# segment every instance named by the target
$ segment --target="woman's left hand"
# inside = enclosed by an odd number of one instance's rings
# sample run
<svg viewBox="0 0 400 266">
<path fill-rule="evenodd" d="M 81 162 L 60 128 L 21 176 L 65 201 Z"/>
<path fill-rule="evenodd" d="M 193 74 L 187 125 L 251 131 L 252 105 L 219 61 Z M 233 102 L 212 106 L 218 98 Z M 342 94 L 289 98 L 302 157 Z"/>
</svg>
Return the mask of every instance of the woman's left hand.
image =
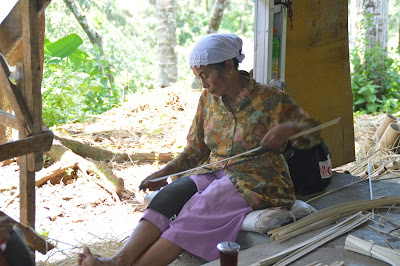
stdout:
<svg viewBox="0 0 400 266">
<path fill-rule="evenodd" d="M 282 147 L 289 137 L 299 132 L 300 130 L 296 128 L 290 123 L 282 123 L 284 124 L 279 124 L 270 129 L 260 142 L 260 145 L 270 151 L 274 151 L 278 150 Z"/>
</svg>

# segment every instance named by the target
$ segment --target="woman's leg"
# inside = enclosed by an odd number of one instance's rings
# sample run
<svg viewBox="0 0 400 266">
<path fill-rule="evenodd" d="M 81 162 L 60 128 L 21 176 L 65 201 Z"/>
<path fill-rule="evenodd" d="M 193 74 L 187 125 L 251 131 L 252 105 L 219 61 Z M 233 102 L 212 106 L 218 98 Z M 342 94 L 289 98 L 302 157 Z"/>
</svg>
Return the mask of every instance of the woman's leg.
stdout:
<svg viewBox="0 0 400 266">
<path fill-rule="evenodd" d="M 161 232 L 155 225 L 148 221 L 144 219 L 142 219 L 120 251 L 114 256 L 110 258 L 98 258 L 92 254 L 88 248 L 84 248 L 84 253 L 79 254 L 78 261 L 78 265 L 88 266 L 95 265 L 132 265 L 144 251 L 145 251 L 155 242 L 160 238 Z"/>
<path fill-rule="evenodd" d="M 149 248 L 153 243 L 157 242 L 156 248 L 160 250 L 172 250 L 168 252 L 163 257 L 168 258 L 170 254 L 173 261 L 182 251 L 179 247 L 167 240 L 159 238 L 163 232 L 169 227 L 168 223 L 176 217 L 184 205 L 197 191 L 196 183 L 188 177 L 183 177 L 169 184 L 160 191 L 153 199 L 149 205 L 145 215 L 120 251 L 114 256 L 110 258 L 98 258 L 92 254 L 88 248 L 84 248 L 84 252 L 78 255 L 78 265 L 130 265 L 137 260 L 139 256 Z M 147 257 L 151 260 L 156 260 L 160 259 L 158 255 L 154 256 L 157 253 L 149 252 L 154 255 Z M 162 240 L 160 243 L 158 240 Z"/>
<path fill-rule="evenodd" d="M 174 261 L 183 251 L 180 247 L 170 241 L 163 238 L 160 238 L 136 260 L 133 265 L 137 266 L 160 265 L 167 265 Z"/>
</svg>

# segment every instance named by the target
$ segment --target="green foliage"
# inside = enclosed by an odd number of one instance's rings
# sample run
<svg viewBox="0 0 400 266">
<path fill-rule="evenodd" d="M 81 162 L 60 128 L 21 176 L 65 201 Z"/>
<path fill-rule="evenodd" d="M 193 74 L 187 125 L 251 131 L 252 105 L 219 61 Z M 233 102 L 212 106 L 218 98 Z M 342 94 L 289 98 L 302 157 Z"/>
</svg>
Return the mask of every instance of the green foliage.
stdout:
<svg viewBox="0 0 400 266">
<path fill-rule="evenodd" d="M 182 1 L 176 1 L 176 27 L 177 45 L 182 46 L 186 46 L 192 44 L 195 40 L 197 36 L 200 36 L 205 34 L 209 19 L 209 13 L 205 8 L 200 6 L 196 8 L 196 1 L 191 1 L 186 0 Z M 194 18 L 196 19 L 189 19 Z"/>
<path fill-rule="evenodd" d="M 249 38 L 254 38 L 254 2 L 252 1 L 246 0 L 235 3 L 233 2 L 228 2 L 227 9 L 224 13 L 223 19 L 220 26 L 223 31 L 239 35 L 243 35 Z"/>
<path fill-rule="evenodd" d="M 109 74 L 103 70 L 104 62 L 97 57 L 89 57 L 89 55 L 78 49 L 82 39 L 76 34 L 71 34 L 53 43 L 48 40 L 45 41 L 45 45 L 44 74 L 42 87 L 43 105 L 43 120 L 47 126 L 73 121 L 81 121 L 95 114 L 99 114 L 111 108 L 118 103 L 119 95 L 113 84 L 109 88 Z"/>
<path fill-rule="evenodd" d="M 95 114 L 101 113 L 113 107 L 127 95 L 152 89 L 157 83 L 158 52 L 157 41 L 157 17 L 155 1 L 133 0 L 135 8 L 127 10 L 120 7 L 120 2 L 115 0 L 76 0 L 86 15 L 88 22 L 98 33 L 102 38 L 104 54 L 100 55 L 99 51 L 93 46 L 89 39 L 63 1 L 52 1 L 46 9 L 46 28 L 45 57 L 43 83 L 43 115 L 45 122 L 48 126 L 73 121 L 81 121 Z M 193 74 L 187 64 L 187 55 L 192 44 L 206 32 L 212 6 L 210 1 L 176 0 L 176 27 L 178 66 L 179 82 L 189 84 L 193 79 Z M 252 39 L 253 33 L 253 17 L 254 1 L 231 0 L 225 11 L 220 27 L 220 32 L 230 32 L 240 34 Z M 109 80 L 111 74 L 113 78 L 113 83 Z M 112 69 L 108 73 L 106 69 Z"/>
<path fill-rule="evenodd" d="M 355 48 L 351 53 L 351 63 L 353 66 L 353 70 L 351 74 L 351 83 L 353 95 L 353 108 L 355 112 L 375 113 L 380 112 L 394 113 L 400 110 L 400 104 L 398 99 L 400 98 L 400 74 L 399 76 L 400 66 L 399 61 L 388 56 L 387 52 L 383 50 L 379 43 L 369 48 L 369 42 L 365 34 L 360 41 L 361 45 Z M 370 16 L 367 15 L 363 25 L 368 29 L 371 25 L 369 20 Z"/>
<path fill-rule="evenodd" d="M 48 238 L 49 240 L 50 231 L 44 228 L 42 229 L 42 233 L 39 234 L 43 237 L 43 238 L 47 240 Z"/>
<path fill-rule="evenodd" d="M 83 42 L 83 40 L 76 34 L 71 34 L 53 43 L 47 40 L 46 43 L 45 49 L 45 53 L 47 53 L 54 57 L 64 58 L 69 56 L 72 55 Z"/>
</svg>

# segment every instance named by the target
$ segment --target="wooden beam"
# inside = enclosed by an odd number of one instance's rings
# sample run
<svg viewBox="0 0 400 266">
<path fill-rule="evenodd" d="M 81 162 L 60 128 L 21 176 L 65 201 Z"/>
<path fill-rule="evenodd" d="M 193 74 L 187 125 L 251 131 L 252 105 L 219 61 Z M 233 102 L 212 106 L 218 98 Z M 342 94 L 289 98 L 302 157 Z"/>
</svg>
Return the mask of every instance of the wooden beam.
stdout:
<svg viewBox="0 0 400 266">
<path fill-rule="evenodd" d="M 52 145 L 53 137 L 53 132 L 48 132 L 38 135 L 36 135 L 19 140 L 2 144 L 0 144 L 0 161 L 36 152 L 40 152 L 49 151 Z"/>
<path fill-rule="evenodd" d="M 25 101 L 28 112 L 32 120 L 33 129 L 32 130 L 33 135 L 40 134 L 42 133 L 42 107 L 41 84 L 41 64 L 39 44 L 38 16 L 37 12 L 38 8 L 38 0 L 22 0 L 21 2 L 22 26 L 23 48 L 24 63 L 23 67 L 24 71 L 23 75 L 24 79 L 23 78 L 24 93 L 23 97 Z M 43 166 L 43 156 L 40 152 L 39 154 L 28 154 L 28 169 L 31 171 L 39 171 Z"/>
<path fill-rule="evenodd" d="M 21 130 L 26 136 L 30 135 L 33 131 L 32 130 L 32 123 L 27 110 L 24 102 L 19 92 L 15 86 L 8 80 L 9 72 L 8 67 L 2 56 L 0 56 L 0 83 L 6 96 L 9 101 L 11 106 L 15 113 L 16 118 L 20 126 Z"/>
<path fill-rule="evenodd" d="M 0 124 L 4 125 L 4 126 L 13 128 L 19 130 L 21 130 L 20 126 L 15 116 L 9 113 L 2 110 L 0 110 Z"/>
<path fill-rule="evenodd" d="M 15 47 L 19 45 L 22 40 L 22 29 L 21 10 L 20 3 L 18 2 L 0 25 L 0 40 L 2 40 L 0 43 L 0 51 L 7 57 L 9 56 Z M 39 0 L 38 11 L 38 17 L 42 16 L 46 7 L 47 7 L 51 0 Z"/>
<path fill-rule="evenodd" d="M 31 228 L 21 224 L 9 217 L 13 222 L 22 232 L 25 240 L 29 247 L 40 252 L 40 253 L 45 254 L 56 246 L 48 242 L 40 236 L 32 229 Z M 1 211 L 0 212 L 0 217 L 6 216 L 8 217 L 6 214 Z"/>
</svg>

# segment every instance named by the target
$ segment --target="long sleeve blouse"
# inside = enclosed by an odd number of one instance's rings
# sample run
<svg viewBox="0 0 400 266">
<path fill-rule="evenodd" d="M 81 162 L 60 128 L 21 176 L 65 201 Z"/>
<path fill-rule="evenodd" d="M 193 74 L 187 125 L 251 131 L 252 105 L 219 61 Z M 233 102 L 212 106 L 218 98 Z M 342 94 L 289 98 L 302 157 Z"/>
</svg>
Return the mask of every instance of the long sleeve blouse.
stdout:
<svg viewBox="0 0 400 266">
<path fill-rule="evenodd" d="M 256 82 L 246 72 L 242 72 L 250 81 L 250 86 L 242 90 L 237 98 L 231 111 L 224 101 L 224 97 L 217 97 L 204 90 L 199 100 L 197 111 L 187 137 L 187 145 L 181 153 L 171 162 L 177 171 L 182 171 L 196 167 L 204 163 L 212 163 L 249 150 L 259 146 L 259 142 L 272 127 L 282 123 L 289 122 L 301 131 L 305 130 L 317 125 L 291 98 L 288 94 L 277 88 Z M 262 209 L 280 206 L 291 206 L 295 200 L 294 186 L 291 180 L 287 164 L 282 154 L 285 147 L 281 147 L 280 151 L 268 151 L 264 153 L 240 157 L 213 165 L 202 171 L 203 173 L 223 169 L 239 193 L 254 210 Z M 295 148 L 302 149 L 310 148 L 320 140 L 318 132 L 303 136 L 298 140 L 291 143 Z"/>
</svg>

